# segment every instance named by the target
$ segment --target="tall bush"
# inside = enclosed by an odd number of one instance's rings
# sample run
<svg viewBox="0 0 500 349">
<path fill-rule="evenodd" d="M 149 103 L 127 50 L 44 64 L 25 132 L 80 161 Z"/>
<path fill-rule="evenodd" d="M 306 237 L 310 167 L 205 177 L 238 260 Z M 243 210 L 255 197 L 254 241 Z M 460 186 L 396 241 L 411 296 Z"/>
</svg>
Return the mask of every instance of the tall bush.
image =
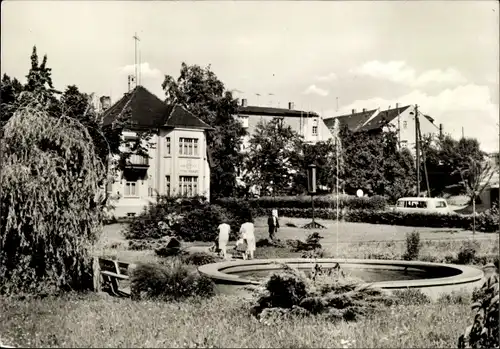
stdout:
<svg viewBox="0 0 500 349">
<path fill-rule="evenodd" d="M 91 138 L 86 129 L 73 119 L 51 117 L 38 106 L 18 109 L 4 127 L 4 134 L 0 143 L 2 156 L 1 162 L 2 174 L 0 178 L 0 292 L 7 293 L 13 292 L 50 293 L 72 289 L 82 290 L 92 286 L 91 263 L 91 248 L 98 238 L 102 227 L 104 192 L 98 186 L 105 176 L 104 168 L 96 156 Z"/>
<path fill-rule="evenodd" d="M 404 261 L 405 260 L 414 260 L 418 259 L 421 247 L 420 233 L 418 231 L 414 231 L 406 235 L 406 251 L 403 256 Z"/>
</svg>

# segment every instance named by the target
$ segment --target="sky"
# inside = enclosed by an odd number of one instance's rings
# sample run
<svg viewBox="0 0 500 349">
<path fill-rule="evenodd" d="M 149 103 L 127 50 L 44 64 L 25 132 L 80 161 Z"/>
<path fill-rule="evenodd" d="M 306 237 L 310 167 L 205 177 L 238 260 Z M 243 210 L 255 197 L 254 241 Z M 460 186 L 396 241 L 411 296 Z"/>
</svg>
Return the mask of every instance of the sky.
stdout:
<svg viewBox="0 0 500 349">
<path fill-rule="evenodd" d="M 134 32 L 140 37 L 141 84 L 163 100 L 165 95 L 161 87 L 165 75 L 179 76 L 181 63 L 209 66 L 236 98 L 246 98 L 249 105 L 284 107 L 293 101 L 296 109 L 316 111 L 325 118 L 348 113 L 353 109 L 376 108 L 383 110 L 396 105 L 418 104 L 423 113 L 432 116 L 437 124 L 442 123 L 444 132 L 458 138 L 462 136 L 478 138 L 484 151 L 499 151 L 499 5 L 497 1 L 320 1 L 190 1 L 180 2 L 158 1 L 14 1 L 1 2 L 1 72 L 24 81 L 29 68 L 32 46 L 36 45 L 40 58 L 47 53 L 55 87 L 62 90 L 68 85 L 75 84 L 84 92 L 111 96 L 114 103 L 127 91 L 127 75 L 134 72 Z"/>
</svg>

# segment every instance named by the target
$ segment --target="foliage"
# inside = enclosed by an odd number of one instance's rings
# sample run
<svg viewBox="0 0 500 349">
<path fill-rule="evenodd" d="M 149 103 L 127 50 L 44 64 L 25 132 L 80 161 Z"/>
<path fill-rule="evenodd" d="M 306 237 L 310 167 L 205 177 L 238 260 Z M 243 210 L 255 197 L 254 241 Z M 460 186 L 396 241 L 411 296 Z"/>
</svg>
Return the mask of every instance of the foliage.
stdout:
<svg viewBox="0 0 500 349">
<path fill-rule="evenodd" d="M 475 219 L 476 226 L 475 226 L 478 231 L 482 231 L 493 232 L 498 231 L 499 227 L 500 214 L 497 206 L 496 205 L 491 208 L 477 215 Z"/>
<path fill-rule="evenodd" d="M 300 150 L 303 144 L 302 137 L 288 125 L 281 125 L 281 121 L 276 118 L 269 122 L 259 122 L 256 127 L 249 141 L 249 150 L 245 162 L 245 181 L 248 185 L 257 187 L 266 193 L 274 193 L 274 195 L 281 195 L 290 189 L 295 175 L 299 169 L 300 157 Z"/>
<path fill-rule="evenodd" d="M 252 308 L 252 313 L 262 321 L 268 322 L 270 317 L 285 317 L 291 315 L 307 316 L 320 314 L 326 318 L 335 321 L 342 319 L 346 321 L 355 321 L 380 309 L 379 305 L 388 305 L 392 303 L 388 294 L 343 274 L 339 267 L 327 270 L 323 269 L 316 264 L 311 271 L 312 276 L 308 276 L 304 273 L 284 264 L 282 272 L 272 274 L 268 279 L 263 282 L 262 287 L 258 292 L 255 304 Z"/>
<path fill-rule="evenodd" d="M 101 228 L 104 198 L 98 184 L 105 172 L 101 162 L 97 159 L 92 141 L 85 127 L 70 118 L 62 117 L 58 119 L 50 117 L 45 109 L 32 104 L 18 109 L 6 124 L 1 144 L 2 149 L 0 189 L 1 196 L 0 273 L 0 288 L 2 292 L 26 291 L 30 293 L 53 292 L 70 289 L 84 289 L 92 286 L 91 263 L 91 248 L 98 238 Z"/>
<path fill-rule="evenodd" d="M 306 251 L 312 251 L 319 250 L 323 247 L 322 246 L 319 241 L 324 238 L 317 232 L 312 232 L 314 233 L 308 234 L 308 235 L 305 242 L 299 241 L 301 240 L 296 240 L 297 242 L 296 247 L 295 245 L 294 250 L 295 252 Z"/>
<path fill-rule="evenodd" d="M 235 239 L 239 231 L 239 227 L 248 220 L 236 217 L 229 213 L 227 210 L 220 206 L 207 203 L 204 203 L 201 207 L 195 208 L 185 213 L 179 223 L 175 225 L 174 230 L 175 235 L 186 241 L 207 241 L 211 242 L 216 241 L 218 234 L 218 226 L 222 223 L 226 223 L 231 226 L 230 239 Z"/>
<path fill-rule="evenodd" d="M 330 193 L 335 188 L 337 171 L 335 144 L 333 140 L 329 139 L 328 141 L 317 142 L 312 144 L 304 143 L 302 145 L 302 151 L 303 155 L 294 178 L 293 190 L 292 193 L 301 194 L 307 193 L 307 169 L 310 164 L 315 164 L 317 167 L 316 177 L 318 185 L 327 186 Z M 339 168 L 339 184 L 342 185 L 341 168 Z"/>
<path fill-rule="evenodd" d="M 446 188 L 461 184 L 462 180 L 460 173 L 457 169 L 467 169 L 471 160 L 481 162 L 484 158 L 484 153 L 480 148 L 479 142 L 475 139 L 471 138 L 463 138 L 459 140 L 454 140 L 450 135 L 446 135 L 441 138 L 433 137 L 424 137 L 421 148 L 425 156 L 425 162 L 428 174 L 429 183 L 431 187 L 431 196 L 438 196 L 442 194 Z M 423 163 L 421 173 L 424 173 Z M 425 182 L 425 177 L 421 179 Z"/>
<path fill-rule="evenodd" d="M 406 251 L 403 255 L 403 259 L 406 260 L 414 260 L 418 259 L 420 251 L 422 244 L 420 238 L 420 234 L 418 231 L 414 231 L 406 235 Z"/>
<path fill-rule="evenodd" d="M 1 81 L 1 97 L 0 120 L 0 129 L 2 129 L 6 123 L 13 115 L 17 106 L 15 104 L 17 98 L 23 90 L 23 85 L 15 78 L 11 79 L 7 74 L 4 74 Z"/>
<path fill-rule="evenodd" d="M 226 207 L 238 207 L 238 211 L 243 208 L 247 209 L 250 208 L 254 210 L 264 209 L 265 210 L 278 209 L 280 216 L 284 216 L 280 212 L 285 208 L 294 208 L 307 209 L 311 208 L 311 196 L 279 196 L 277 197 L 263 197 L 251 199 L 223 198 L 213 202 Z M 339 209 L 361 209 L 384 210 L 386 206 L 386 202 L 384 198 L 380 196 L 366 197 L 359 198 L 354 196 L 339 196 Z M 315 208 L 336 208 L 336 196 L 315 196 L 314 201 Z M 269 212 L 263 214 L 268 216 Z"/>
<path fill-rule="evenodd" d="M 242 137 L 247 134 L 240 122 L 234 117 L 237 113 L 237 102 L 233 97 L 231 92 L 226 90 L 224 85 L 211 70 L 210 66 L 203 68 L 197 65 L 188 66 L 186 63 L 182 63 L 180 74 L 177 80 L 170 76 L 166 76 L 162 86 L 165 92 L 167 103 L 178 103 L 215 129 L 208 133 L 208 146 L 213 164 L 211 168 L 211 190 L 210 197 L 215 198 L 235 195 L 236 189 L 236 164 L 242 163 L 242 156 L 240 152 Z"/>
<path fill-rule="evenodd" d="M 431 303 L 431 299 L 425 294 L 421 290 L 417 289 L 408 288 L 403 290 L 393 290 L 392 294 L 394 298 L 394 303 L 398 305 L 418 305 Z"/>
<path fill-rule="evenodd" d="M 177 227 L 184 213 L 192 211 L 192 209 L 202 207 L 206 199 L 202 197 L 184 198 L 161 195 L 157 197 L 155 202 L 148 204 L 138 216 L 132 218 L 124 234 L 127 239 L 158 239 L 165 236 L 170 236 L 175 234 L 174 228 Z"/>
<path fill-rule="evenodd" d="M 475 263 L 474 262 L 476 261 L 478 252 L 480 248 L 480 244 L 475 240 L 466 240 L 468 241 L 464 241 L 457 255 L 456 263 L 459 264 L 465 264 L 463 265 Z"/>
<path fill-rule="evenodd" d="M 415 172 L 411 155 L 407 150 L 399 151 L 397 147 L 397 134 L 392 128 L 386 131 L 354 132 L 349 131 L 347 127 L 343 127 L 340 132 L 343 148 L 344 167 L 343 171 L 345 175 L 344 190 L 348 193 L 354 194 L 359 188 L 369 195 L 386 195 L 392 200 L 411 193 L 414 185 L 413 177 Z"/>
<path fill-rule="evenodd" d="M 214 263 L 222 261 L 222 259 L 215 256 L 211 254 L 204 252 L 194 252 L 192 253 L 186 253 L 181 256 L 181 260 L 186 264 L 189 264 L 197 266 Z"/>
<path fill-rule="evenodd" d="M 171 260 L 161 265 L 157 264 L 139 264 L 133 271 L 130 278 L 132 294 L 135 298 L 142 298 L 157 299 L 165 301 L 171 301 L 180 300 L 192 297 L 210 297 L 214 295 L 215 291 L 213 282 L 208 278 L 199 274 L 196 269 L 177 260 Z"/>
<path fill-rule="evenodd" d="M 483 285 L 479 293 L 475 293 L 477 298 L 471 308 L 476 311 L 472 325 L 467 327 L 463 335 L 460 336 L 458 342 L 458 348 L 499 348 L 499 287 L 499 279 L 498 274 L 494 274 Z"/>
</svg>

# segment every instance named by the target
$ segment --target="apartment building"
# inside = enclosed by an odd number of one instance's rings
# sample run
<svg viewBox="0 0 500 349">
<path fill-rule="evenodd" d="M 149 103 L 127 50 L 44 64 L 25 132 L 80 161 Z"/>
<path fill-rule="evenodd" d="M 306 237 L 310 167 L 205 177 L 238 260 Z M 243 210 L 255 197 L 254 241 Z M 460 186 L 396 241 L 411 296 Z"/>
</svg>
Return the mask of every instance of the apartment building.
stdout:
<svg viewBox="0 0 500 349">
<path fill-rule="evenodd" d="M 259 122 L 265 123 L 277 119 L 281 121 L 283 126 L 289 126 L 300 135 L 302 136 L 305 142 L 314 143 L 321 141 L 325 141 L 332 137 L 331 133 L 323 121 L 322 117 L 315 112 L 299 110 L 295 110 L 293 101 L 288 103 L 288 109 L 284 108 L 279 108 L 256 106 L 247 106 L 247 99 L 242 99 L 241 104 L 238 109 L 238 113 L 237 117 L 242 123 L 248 134 L 244 140 L 243 148 L 246 149 L 250 138 L 254 133 Z"/>
<path fill-rule="evenodd" d="M 114 213 L 116 217 L 130 216 L 140 213 L 145 206 L 154 201 L 157 195 L 182 195 L 187 196 L 202 195 L 209 199 L 210 187 L 210 170 L 207 147 L 206 135 L 212 128 L 207 124 L 181 106 L 166 104 L 142 86 L 138 86 L 103 112 L 103 126 L 109 125 L 124 113 L 129 115 L 132 126 L 121 134 L 126 143 L 121 150 L 125 152 L 129 151 L 126 141 L 136 139 L 137 133 L 142 130 L 148 130 L 152 132 L 152 136 L 146 145 L 150 156 L 141 156 L 137 154 L 131 154 L 123 171 L 118 171 L 113 183 L 107 188 L 109 194 L 119 196 Z"/>
</svg>

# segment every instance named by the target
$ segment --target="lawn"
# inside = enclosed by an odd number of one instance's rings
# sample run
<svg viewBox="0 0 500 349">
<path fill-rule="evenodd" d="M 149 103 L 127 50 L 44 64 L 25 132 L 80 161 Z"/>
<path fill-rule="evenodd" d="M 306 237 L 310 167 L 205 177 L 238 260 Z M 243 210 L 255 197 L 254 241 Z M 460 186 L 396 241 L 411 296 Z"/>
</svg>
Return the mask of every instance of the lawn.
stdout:
<svg viewBox="0 0 500 349">
<path fill-rule="evenodd" d="M 317 318 L 295 318 L 269 325 L 261 323 L 250 315 L 248 302 L 233 297 L 221 296 L 208 300 L 179 303 L 165 303 L 149 301 L 135 301 L 91 294 L 51 299 L 15 301 L 0 298 L 0 332 L 4 343 L 27 347 L 220 347 L 230 348 L 243 347 L 261 348 L 266 347 L 296 348 L 301 347 L 349 347 L 373 347 L 396 348 L 420 347 L 433 348 L 455 347 L 459 336 L 470 320 L 471 312 L 469 304 L 455 304 L 444 301 L 432 304 L 387 307 L 379 316 L 354 323 L 339 322 L 335 323 Z"/>
<path fill-rule="evenodd" d="M 386 348 L 419 347 L 431 348 L 456 347 L 458 337 L 471 321 L 472 312 L 469 299 L 459 301 L 441 300 L 436 303 L 426 304 L 397 305 L 385 308 L 376 316 L 353 323 L 328 321 L 321 318 L 290 318 L 274 324 L 261 323 L 250 315 L 248 301 L 230 296 L 218 295 L 208 300 L 193 300 L 180 303 L 170 303 L 113 298 L 102 294 L 70 295 L 59 298 L 31 299 L 20 300 L 0 297 L 0 341 L 5 344 L 26 347 L 291 347 L 382 347 Z M 438 256 L 457 252 L 463 241 L 473 237 L 471 232 L 442 229 L 403 227 L 350 223 L 339 223 L 338 247 L 339 257 L 360 258 L 383 254 L 399 259 L 404 251 L 405 233 L 416 230 L 420 232 L 423 243 L 421 255 Z M 94 253 L 98 255 L 113 256 L 128 262 L 159 260 L 153 251 L 129 251 L 122 233 L 123 225 L 108 225 Z M 278 239 L 303 239 L 312 231 L 286 226 L 287 222 L 301 228 L 309 220 L 282 218 Z M 328 228 L 319 232 L 325 237 L 321 242 L 328 253 L 336 254 L 337 248 L 336 223 L 318 220 Z M 480 254 L 498 254 L 498 234 L 476 234 L 475 238 L 480 242 Z M 256 251 L 256 258 L 283 257 L 291 256 L 288 250 L 262 247 Z M 256 239 L 268 237 L 265 218 L 257 218 L 256 223 Z M 192 248 L 206 248 L 206 243 L 186 244 Z"/>
<path fill-rule="evenodd" d="M 441 260 L 447 255 L 456 254 L 465 240 L 473 239 L 477 240 L 480 246 L 478 254 L 491 256 L 498 255 L 498 234 L 477 233 L 473 235 L 471 231 L 448 229 L 424 228 L 344 222 L 338 222 L 338 246 L 337 242 L 337 225 L 335 221 L 316 220 L 327 228 L 326 229 L 316 230 L 307 230 L 300 228 L 311 220 L 306 219 L 291 218 L 283 217 L 277 237 L 282 240 L 291 239 L 299 239 L 304 240 L 311 231 L 317 231 L 325 238 L 320 241 L 326 253 L 330 256 L 342 258 L 372 258 L 378 255 L 390 256 L 396 259 L 400 259 L 405 250 L 406 233 L 418 231 L 423 244 L 420 255 L 428 260 L 432 257 Z M 127 243 L 121 232 L 126 226 L 121 224 L 113 224 L 105 227 L 104 232 L 95 252 L 99 256 L 112 256 L 127 262 L 148 261 L 155 261 L 157 258 L 153 251 L 131 251 L 126 249 Z M 256 258 L 288 257 L 291 253 L 287 250 L 268 248 L 264 248 L 256 251 Z M 268 237 L 266 217 L 258 217 L 255 222 L 255 232 L 257 240 Z M 209 243 L 189 243 L 185 245 L 193 249 L 205 250 Z M 296 227 L 290 227 L 286 224 L 294 225 Z"/>
</svg>

